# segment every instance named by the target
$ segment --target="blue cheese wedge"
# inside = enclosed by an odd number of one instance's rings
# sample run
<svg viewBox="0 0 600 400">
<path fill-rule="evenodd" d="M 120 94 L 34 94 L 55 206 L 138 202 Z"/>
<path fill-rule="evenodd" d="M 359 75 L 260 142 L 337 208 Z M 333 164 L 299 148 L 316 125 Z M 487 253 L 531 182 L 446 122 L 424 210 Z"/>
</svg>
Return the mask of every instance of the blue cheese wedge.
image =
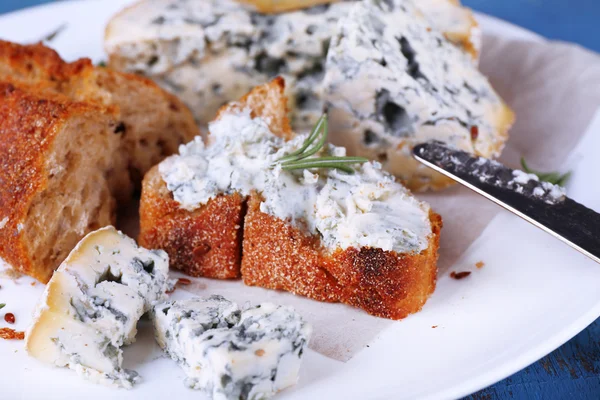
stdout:
<svg viewBox="0 0 600 400">
<path fill-rule="evenodd" d="M 237 306 L 220 296 L 213 296 L 206 299 L 196 298 L 188 300 L 162 303 L 155 307 L 153 315 L 157 342 L 186 372 L 186 386 L 202 390 L 216 400 L 251 399 L 267 399 L 282 390 L 297 383 L 302 356 L 311 333 L 311 328 L 292 308 L 266 303 L 240 311 Z"/>
<path fill-rule="evenodd" d="M 306 139 L 306 135 L 299 135 L 287 142 L 272 133 L 266 121 L 257 117 L 253 118 L 249 109 L 232 109 L 209 126 L 211 143 L 205 146 L 201 138 L 180 147 L 180 154 L 166 159 L 159 166 L 159 171 L 168 188 L 182 208 L 193 211 L 219 195 L 237 193 L 247 197 L 254 190 L 259 191 L 264 199 L 260 207 L 262 212 L 272 215 L 314 235 L 319 236 L 325 249 L 332 252 L 338 249 L 373 247 L 400 253 L 419 253 L 427 248 L 432 230 L 429 217 L 430 207 L 417 199 L 376 162 L 369 162 L 355 167 L 355 173 L 350 174 L 334 169 L 319 169 L 288 171 L 282 169 L 277 160 L 299 148 Z M 346 156 L 345 148 L 328 145 L 317 156 Z"/>
<path fill-rule="evenodd" d="M 214 116 L 221 105 L 244 95 L 253 87 L 264 83 L 279 75 L 286 79 L 292 124 L 299 131 L 310 129 L 323 112 L 322 82 L 329 43 L 335 33 L 337 21 L 346 15 L 355 1 L 337 2 L 279 14 L 260 14 L 250 5 L 228 0 L 183 1 L 179 0 L 146 0 L 126 9 L 111 20 L 106 28 L 105 47 L 110 57 L 110 65 L 115 68 L 146 75 L 180 97 L 194 113 L 199 123 L 206 125 Z M 453 27 L 459 24 L 442 12 L 434 12 L 431 17 Z"/>
<path fill-rule="evenodd" d="M 147 250 L 137 246 L 133 240 L 112 227 L 106 227 L 91 233 L 84 237 L 52 276 L 38 305 L 31 325 L 26 333 L 26 349 L 29 354 L 43 362 L 61 367 L 68 367 L 89 380 L 111 386 L 129 388 L 140 379 L 137 373 L 122 368 L 122 347 L 135 342 L 136 325 L 143 314 L 151 310 L 153 304 L 164 299 L 168 283 L 168 257 L 164 251 Z"/>
<path fill-rule="evenodd" d="M 444 180 L 412 159 L 411 150 L 415 144 L 434 139 L 450 144 L 457 148 L 489 158 L 498 156 L 507 138 L 507 131 L 513 120 L 513 115 L 493 89 L 488 81 L 477 69 L 471 57 L 446 40 L 442 33 L 434 29 L 413 3 L 407 0 L 382 1 L 378 0 L 367 0 L 355 3 L 347 16 L 340 20 L 337 32 L 330 45 L 325 71 L 324 86 L 325 99 L 331 123 L 331 142 L 345 145 L 351 155 L 360 155 L 379 160 L 383 166 L 414 189 L 444 187 Z"/>
</svg>

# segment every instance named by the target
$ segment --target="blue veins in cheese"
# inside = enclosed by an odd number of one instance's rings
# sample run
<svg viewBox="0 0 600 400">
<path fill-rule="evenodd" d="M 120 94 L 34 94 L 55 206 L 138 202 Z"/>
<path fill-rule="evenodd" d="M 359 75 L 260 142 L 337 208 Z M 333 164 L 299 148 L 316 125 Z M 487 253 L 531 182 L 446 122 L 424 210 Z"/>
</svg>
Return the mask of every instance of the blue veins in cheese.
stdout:
<svg viewBox="0 0 600 400">
<path fill-rule="evenodd" d="M 120 14 L 109 23 L 106 30 L 105 47 L 111 58 L 111 64 L 119 68 L 149 76 L 167 89 L 177 94 L 195 114 L 199 123 L 208 124 L 223 103 L 239 98 L 252 88 L 280 75 L 286 79 L 293 127 L 298 130 L 310 129 L 323 112 L 322 82 L 329 43 L 336 30 L 337 21 L 346 15 L 355 1 L 336 2 L 288 12 L 267 15 L 256 12 L 252 7 L 230 0 L 146 0 L 135 5 Z M 450 0 L 422 0 L 424 12 L 442 29 L 448 29 L 447 34 L 462 43 L 473 25 L 471 14 Z"/>
<path fill-rule="evenodd" d="M 135 341 L 137 323 L 144 313 L 150 311 L 154 303 L 164 300 L 168 282 L 168 257 L 166 252 L 142 249 L 130 238 L 110 226 L 91 233 L 84 237 L 52 276 L 38 305 L 31 325 L 26 333 L 26 349 L 29 354 L 43 362 L 61 367 L 69 367 L 88 380 L 111 386 L 130 388 L 140 379 L 136 372 L 122 368 L 123 355 L 122 347 Z"/>
<path fill-rule="evenodd" d="M 497 157 L 506 139 L 506 131 L 512 120 L 512 115 L 485 77 L 480 72 L 470 56 L 451 43 L 424 18 L 416 7 L 417 2 L 406 0 L 366 0 L 355 3 L 347 15 L 340 20 L 336 33 L 331 42 L 325 67 L 324 97 L 331 124 L 331 142 L 345 145 L 351 154 L 364 156 L 381 161 L 385 169 L 406 181 L 425 176 L 420 172 L 427 169 L 412 159 L 411 150 L 414 145 L 434 139 L 450 144 L 460 149 L 487 157 Z M 424 186 L 426 182 L 410 184 L 413 187 Z"/>
<path fill-rule="evenodd" d="M 166 302 L 155 306 L 153 316 L 157 342 L 183 369 L 187 376 L 185 384 L 191 388 L 202 390 L 216 400 L 251 399 L 267 399 L 282 390 L 297 383 L 302 356 L 311 333 L 311 328 L 291 307 L 279 306 L 267 303 L 241 310 L 233 303 L 220 296 L 212 296 L 208 298 L 195 298 L 187 300 Z"/>
</svg>

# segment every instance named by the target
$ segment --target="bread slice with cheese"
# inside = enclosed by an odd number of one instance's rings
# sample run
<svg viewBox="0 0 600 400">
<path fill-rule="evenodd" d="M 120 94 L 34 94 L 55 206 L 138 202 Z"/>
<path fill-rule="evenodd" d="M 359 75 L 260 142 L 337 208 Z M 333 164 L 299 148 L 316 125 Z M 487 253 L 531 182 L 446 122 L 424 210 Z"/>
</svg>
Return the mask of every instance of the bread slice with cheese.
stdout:
<svg viewBox="0 0 600 400">
<path fill-rule="evenodd" d="M 124 170 L 126 165 L 120 157 L 115 157 L 119 150 L 120 138 L 114 132 L 119 123 L 118 115 L 113 110 L 89 103 L 78 103 L 58 94 L 41 94 L 37 88 L 16 87 L 12 84 L 0 83 L 0 194 L 0 257 L 18 270 L 46 283 L 55 269 L 81 238 L 90 231 L 114 222 L 115 201 L 112 194 L 119 189 L 117 176 Z"/>
<path fill-rule="evenodd" d="M 109 68 L 93 66 L 89 59 L 81 59 L 71 63 L 66 62 L 53 50 L 41 44 L 23 45 L 0 40 L 0 81 L 35 86 L 41 92 L 62 94 L 76 102 L 90 102 L 113 108 L 117 115 L 118 121 L 113 133 L 121 140 L 120 152 L 126 163 L 125 167 L 117 172 L 120 187 L 119 200 L 126 201 L 134 187 L 138 186 L 147 170 L 167 156 L 176 152 L 179 144 L 187 142 L 200 133 L 190 112 L 180 100 L 162 89 L 148 79 L 115 71 Z"/>
<path fill-rule="evenodd" d="M 199 258 L 193 272 L 198 275 L 216 277 L 214 272 L 220 269 L 236 272 L 232 277 L 240 275 L 246 284 L 287 291 L 322 301 L 348 303 L 380 317 L 399 319 L 419 310 L 435 287 L 437 254 L 442 219 L 381 169 L 379 164 L 370 162 L 354 167 L 353 174 L 334 169 L 286 170 L 278 160 L 301 146 L 308 136 L 304 135 L 290 137 L 290 129 L 286 122 L 283 80 L 278 79 L 254 90 L 241 101 L 225 106 L 210 126 L 207 146 L 198 140 L 181 148 L 180 154 L 166 159 L 143 181 L 140 244 L 166 249 L 173 259 L 191 257 L 190 230 L 195 228 L 199 235 L 209 239 L 208 232 L 218 232 L 231 240 L 220 243 L 218 238 L 205 247 L 219 255 L 228 248 L 232 263 L 219 264 L 220 258 Z M 196 215 L 209 214 L 216 202 L 224 202 L 237 200 L 217 223 L 193 222 Z M 317 157 L 344 157 L 344 148 L 326 145 L 317 153 Z M 186 265 L 171 264 L 188 272 Z"/>
<path fill-rule="evenodd" d="M 237 192 L 222 194 L 211 199 L 201 207 L 191 210 L 184 209 L 173 197 L 159 171 L 159 166 L 155 166 L 148 172 L 143 181 L 140 209 L 140 244 L 147 247 L 165 249 L 169 255 L 171 267 L 178 269 L 192 276 L 201 276 L 223 279 L 239 278 L 242 247 L 243 220 L 246 208 L 244 197 Z M 257 87 L 237 102 L 222 108 L 219 112 L 217 119 L 238 108 L 250 108 L 255 116 L 264 116 L 269 118 L 269 125 L 274 132 L 278 132 L 282 137 L 291 138 L 292 134 L 288 121 L 283 79 L 277 79 L 269 84 Z M 203 140 L 197 136 L 196 143 L 200 144 Z"/>
<path fill-rule="evenodd" d="M 508 137 L 508 131 L 514 120 L 514 114 L 479 71 L 471 58 L 444 38 L 441 32 L 435 30 L 410 1 L 398 0 L 388 2 L 365 0 L 354 4 L 348 15 L 340 21 L 337 34 L 331 42 L 325 69 L 324 85 L 324 97 L 331 123 L 332 143 L 346 146 L 350 154 L 363 156 L 381 161 L 385 169 L 397 176 L 413 190 L 440 189 L 452 184 L 451 180 L 418 163 L 410 154 L 414 145 L 434 139 L 442 141 L 465 151 L 488 158 L 498 157 Z"/>
<path fill-rule="evenodd" d="M 267 82 L 277 76 L 286 78 L 292 126 L 297 131 L 311 130 L 323 111 L 323 87 L 322 83 L 329 43 L 335 34 L 339 19 L 345 17 L 357 1 L 329 2 L 310 0 L 271 1 L 248 0 L 242 4 L 233 0 L 211 0 L 183 2 L 176 0 L 144 0 L 123 10 L 109 21 L 105 34 L 105 48 L 109 56 L 109 65 L 115 69 L 138 73 L 153 79 L 163 87 L 180 97 L 193 111 L 198 122 L 202 125 L 208 124 L 222 104 L 236 100 L 256 86 Z M 423 0 L 423 12 L 431 19 L 432 24 L 469 51 L 479 47 L 476 25 L 470 13 L 450 0 Z M 269 14 L 255 12 L 256 7 Z M 269 12 L 287 10 L 273 15 Z"/>
</svg>

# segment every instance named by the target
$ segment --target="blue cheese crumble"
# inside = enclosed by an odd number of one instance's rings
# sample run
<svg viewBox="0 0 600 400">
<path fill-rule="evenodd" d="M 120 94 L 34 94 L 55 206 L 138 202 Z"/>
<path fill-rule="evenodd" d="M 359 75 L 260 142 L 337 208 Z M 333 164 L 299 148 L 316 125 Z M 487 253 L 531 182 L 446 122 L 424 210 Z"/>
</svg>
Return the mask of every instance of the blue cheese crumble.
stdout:
<svg viewBox="0 0 600 400">
<path fill-rule="evenodd" d="M 233 303 L 220 296 L 212 296 L 208 298 L 195 298 L 187 300 L 167 302 L 157 305 L 154 309 L 153 317 L 157 342 L 184 370 L 187 376 L 185 383 L 190 388 L 202 390 L 216 400 L 251 399 L 267 399 L 282 390 L 297 383 L 302 356 L 311 333 L 311 328 L 291 307 L 279 306 L 267 303 L 241 310 Z"/>
<path fill-rule="evenodd" d="M 273 134 L 264 120 L 250 117 L 249 109 L 228 112 L 210 125 L 209 145 L 205 145 L 200 137 L 188 144 L 180 147 L 180 154 L 168 158 L 159 165 L 159 172 L 176 201 L 186 210 L 195 210 L 217 196 L 237 192 L 246 197 L 255 189 L 262 194 L 261 211 L 287 221 L 313 235 L 319 235 L 325 248 L 331 251 L 353 247 L 373 247 L 401 253 L 422 251 L 427 248 L 431 228 L 428 205 L 418 200 L 389 174 L 381 170 L 381 165 L 375 161 L 355 167 L 355 174 L 347 174 L 335 169 L 316 169 L 296 171 L 284 171 L 275 161 L 298 148 L 307 137 L 302 134 L 287 142 Z M 319 155 L 345 156 L 345 148 L 327 145 Z"/>
<path fill-rule="evenodd" d="M 123 356 L 122 347 L 135 341 L 137 323 L 144 313 L 149 312 L 155 303 L 164 300 L 168 282 L 168 257 L 165 252 L 149 250 L 137 246 L 133 240 L 112 227 L 107 227 L 86 235 L 53 275 L 36 310 L 33 321 L 26 334 L 25 346 L 28 353 L 43 362 L 62 367 L 68 366 L 84 378 L 110 386 L 130 388 L 141 379 L 136 372 L 122 368 Z"/>
</svg>

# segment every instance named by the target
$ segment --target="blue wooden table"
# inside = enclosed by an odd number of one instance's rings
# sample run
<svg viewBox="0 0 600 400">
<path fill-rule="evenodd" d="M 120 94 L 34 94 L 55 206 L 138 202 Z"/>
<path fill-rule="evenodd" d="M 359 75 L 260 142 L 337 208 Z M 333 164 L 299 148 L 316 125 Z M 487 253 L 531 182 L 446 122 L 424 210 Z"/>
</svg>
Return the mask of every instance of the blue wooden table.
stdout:
<svg viewBox="0 0 600 400">
<path fill-rule="evenodd" d="M 600 400 L 600 318 L 584 331 L 555 351 L 541 360 L 510 377 L 467 398 L 472 400 L 505 399 L 581 399 Z M 574 42 L 600 52 L 600 0 L 463 0 L 464 4 L 476 10 L 498 17 L 529 29 L 549 38 Z M 0 0 L 0 13 L 6 12 L 33 5 L 50 2 L 50 0 Z"/>
</svg>

